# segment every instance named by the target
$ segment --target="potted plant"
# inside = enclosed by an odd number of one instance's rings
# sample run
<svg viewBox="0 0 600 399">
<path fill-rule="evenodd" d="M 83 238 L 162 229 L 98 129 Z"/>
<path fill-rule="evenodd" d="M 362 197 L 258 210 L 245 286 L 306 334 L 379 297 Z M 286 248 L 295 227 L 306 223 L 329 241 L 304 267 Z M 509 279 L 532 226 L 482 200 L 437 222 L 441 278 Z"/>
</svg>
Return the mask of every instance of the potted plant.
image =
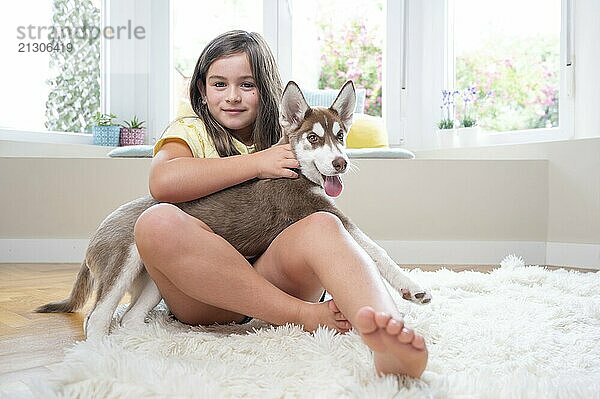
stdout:
<svg viewBox="0 0 600 399">
<path fill-rule="evenodd" d="M 105 114 L 98 112 L 93 116 L 94 124 L 92 127 L 93 141 L 93 145 L 114 146 L 119 146 L 120 126 L 113 124 L 113 121 L 117 116 L 113 114 Z"/>
<path fill-rule="evenodd" d="M 139 121 L 135 115 L 131 121 L 124 121 L 125 125 L 121 125 L 120 136 L 120 146 L 139 145 L 144 144 L 145 140 L 145 136 L 146 130 L 143 125 L 146 121 Z"/>
<path fill-rule="evenodd" d="M 480 133 L 480 128 L 477 124 L 477 120 L 475 116 L 475 103 L 478 99 L 478 91 L 475 86 L 471 86 L 460 92 L 463 105 L 462 110 L 462 114 L 460 118 L 460 125 L 458 131 L 458 138 L 460 146 L 473 146 L 478 145 Z"/>
<path fill-rule="evenodd" d="M 456 137 L 457 139 L 454 117 L 454 98 L 458 93 L 458 91 L 442 90 L 442 105 L 440 106 L 441 112 L 441 118 L 437 126 L 438 128 L 436 136 L 438 147 L 454 147 L 456 144 Z"/>
</svg>

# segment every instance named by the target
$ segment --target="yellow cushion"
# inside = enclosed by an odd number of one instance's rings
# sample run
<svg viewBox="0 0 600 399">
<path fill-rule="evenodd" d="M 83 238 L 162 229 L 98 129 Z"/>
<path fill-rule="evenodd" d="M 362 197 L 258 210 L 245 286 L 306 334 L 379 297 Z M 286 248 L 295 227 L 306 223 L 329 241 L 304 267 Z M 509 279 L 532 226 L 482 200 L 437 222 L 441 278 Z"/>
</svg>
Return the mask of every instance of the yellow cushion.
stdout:
<svg viewBox="0 0 600 399">
<path fill-rule="evenodd" d="M 384 148 L 389 147 L 388 136 L 382 118 L 364 114 L 354 114 L 352 124 L 347 139 L 347 148 Z"/>
</svg>

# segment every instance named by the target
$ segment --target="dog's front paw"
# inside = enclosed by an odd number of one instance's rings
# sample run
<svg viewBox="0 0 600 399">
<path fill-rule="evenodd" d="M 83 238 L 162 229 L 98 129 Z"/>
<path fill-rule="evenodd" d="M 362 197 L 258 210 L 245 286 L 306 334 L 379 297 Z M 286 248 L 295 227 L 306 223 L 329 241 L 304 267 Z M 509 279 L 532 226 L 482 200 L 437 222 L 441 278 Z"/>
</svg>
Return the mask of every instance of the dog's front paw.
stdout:
<svg viewBox="0 0 600 399">
<path fill-rule="evenodd" d="M 402 288 L 401 292 L 403 299 L 411 301 L 415 303 L 422 304 L 428 303 L 432 300 L 431 294 L 421 289 L 413 291 L 417 292 L 413 294 L 410 289 L 406 288 Z"/>
</svg>

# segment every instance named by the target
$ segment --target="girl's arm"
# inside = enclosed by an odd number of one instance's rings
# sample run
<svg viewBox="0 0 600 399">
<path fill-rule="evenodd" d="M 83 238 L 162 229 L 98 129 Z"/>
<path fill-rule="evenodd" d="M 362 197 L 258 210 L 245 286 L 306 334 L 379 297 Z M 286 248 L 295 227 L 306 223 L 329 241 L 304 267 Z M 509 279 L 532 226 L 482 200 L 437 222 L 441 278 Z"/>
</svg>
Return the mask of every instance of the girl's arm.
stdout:
<svg viewBox="0 0 600 399">
<path fill-rule="evenodd" d="M 150 170 L 149 187 L 151 195 L 159 201 L 177 203 L 191 200 L 202 197 L 254 178 L 277 178 L 282 177 L 295 178 L 298 174 L 287 168 L 295 168 L 299 166 L 298 162 L 294 157 L 290 145 L 281 145 L 272 147 L 266 150 L 247 155 L 241 155 L 222 158 L 194 158 L 191 151 L 187 145 L 179 141 L 169 141 L 163 145 L 152 161 Z"/>
</svg>

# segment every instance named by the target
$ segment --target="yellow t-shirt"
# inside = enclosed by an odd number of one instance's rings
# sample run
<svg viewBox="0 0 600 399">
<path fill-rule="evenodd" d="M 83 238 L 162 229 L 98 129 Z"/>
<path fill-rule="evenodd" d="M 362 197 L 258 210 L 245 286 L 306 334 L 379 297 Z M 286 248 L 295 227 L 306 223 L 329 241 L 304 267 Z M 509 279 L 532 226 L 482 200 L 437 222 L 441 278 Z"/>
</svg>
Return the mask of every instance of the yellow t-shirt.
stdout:
<svg viewBox="0 0 600 399">
<path fill-rule="evenodd" d="M 163 134 L 159 140 L 155 143 L 153 152 L 154 156 L 167 141 L 177 139 L 184 141 L 190 149 L 194 157 L 199 158 L 219 158 L 219 155 L 210 137 L 202 120 L 196 117 L 185 117 L 172 123 Z M 255 151 L 254 145 L 248 146 L 233 137 L 233 142 L 240 154 L 248 154 Z"/>
</svg>

